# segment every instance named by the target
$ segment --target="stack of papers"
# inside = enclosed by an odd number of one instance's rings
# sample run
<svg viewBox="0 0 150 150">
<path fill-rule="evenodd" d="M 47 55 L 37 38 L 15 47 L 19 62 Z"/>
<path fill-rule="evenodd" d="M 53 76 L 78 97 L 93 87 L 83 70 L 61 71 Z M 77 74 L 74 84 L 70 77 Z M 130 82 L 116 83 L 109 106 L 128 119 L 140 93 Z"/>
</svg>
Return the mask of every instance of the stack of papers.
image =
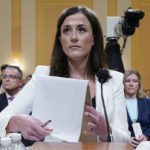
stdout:
<svg viewBox="0 0 150 150">
<path fill-rule="evenodd" d="M 81 132 L 83 115 L 85 102 L 85 99 L 87 99 L 87 103 L 90 103 L 90 96 L 88 90 L 88 82 L 87 80 L 83 80 L 68 78 L 56 77 L 44 75 L 37 77 L 35 91 L 35 95 L 33 106 L 33 110 L 32 115 L 34 116 L 43 122 L 43 123 L 51 119 L 51 123 L 46 127 L 52 128 L 53 130 L 50 136 L 60 139 L 64 141 L 72 142 L 76 142 L 79 141 L 80 136 Z"/>
</svg>

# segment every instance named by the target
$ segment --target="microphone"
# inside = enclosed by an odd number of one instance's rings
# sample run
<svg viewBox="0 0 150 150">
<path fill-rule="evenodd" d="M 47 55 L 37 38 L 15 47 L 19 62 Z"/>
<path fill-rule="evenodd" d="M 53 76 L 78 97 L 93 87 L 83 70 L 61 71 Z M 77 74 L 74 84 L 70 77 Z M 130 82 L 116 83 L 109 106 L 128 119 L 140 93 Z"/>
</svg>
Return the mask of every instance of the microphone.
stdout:
<svg viewBox="0 0 150 150">
<path fill-rule="evenodd" d="M 103 84 L 103 83 L 107 81 L 110 77 L 108 70 L 104 68 L 100 68 L 98 71 L 97 75 L 99 82 Z"/>
<path fill-rule="evenodd" d="M 103 83 L 105 83 L 110 77 L 108 70 L 105 68 L 100 68 L 98 71 L 97 75 L 98 79 L 101 84 L 101 95 L 104 111 L 104 113 L 106 121 L 108 136 L 108 142 L 109 142 L 113 141 L 112 136 L 110 132 L 110 127 L 109 123 L 106 109 L 103 95 Z"/>
</svg>

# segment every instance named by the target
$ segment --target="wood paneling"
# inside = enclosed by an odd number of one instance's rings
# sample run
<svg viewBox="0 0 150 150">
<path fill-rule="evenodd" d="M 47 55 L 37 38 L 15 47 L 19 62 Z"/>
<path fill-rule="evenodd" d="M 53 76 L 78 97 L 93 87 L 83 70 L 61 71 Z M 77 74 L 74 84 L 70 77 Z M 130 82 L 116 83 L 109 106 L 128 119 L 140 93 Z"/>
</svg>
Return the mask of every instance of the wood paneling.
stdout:
<svg viewBox="0 0 150 150">
<path fill-rule="evenodd" d="M 12 61 L 13 63 L 14 59 L 18 59 L 19 62 L 21 62 L 21 0 L 12 0 Z"/>
<path fill-rule="evenodd" d="M 11 34 L 12 27 L 11 24 L 11 15 L 12 5 L 10 0 L 0 0 L 0 66 L 7 63 L 7 64 L 11 62 Z"/>
<path fill-rule="evenodd" d="M 110 16 L 116 16 L 117 14 L 117 0 L 108 0 L 107 4 L 108 3 L 107 15 Z"/>
<path fill-rule="evenodd" d="M 145 13 L 144 19 L 140 20 L 140 24 L 139 28 L 137 28 L 135 33 L 132 38 L 132 67 L 137 69 L 140 73 L 142 77 L 143 85 L 144 89 L 150 89 L 150 71 L 149 67 L 150 63 L 149 61 L 150 57 L 150 37 L 149 39 L 150 31 L 149 29 L 150 25 L 150 0 L 133 0 L 132 3 L 133 8 L 135 9 L 139 9 L 144 11 Z"/>
</svg>

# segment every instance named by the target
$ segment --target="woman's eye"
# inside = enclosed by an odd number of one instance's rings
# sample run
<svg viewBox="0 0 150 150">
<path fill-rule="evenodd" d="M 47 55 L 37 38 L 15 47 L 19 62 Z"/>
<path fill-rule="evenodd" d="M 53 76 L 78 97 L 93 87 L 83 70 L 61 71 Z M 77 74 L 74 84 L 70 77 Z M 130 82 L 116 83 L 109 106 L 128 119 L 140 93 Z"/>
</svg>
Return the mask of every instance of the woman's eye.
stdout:
<svg viewBox="0 0 150 150">
<path fill-rule="evenodd" d="M 79 32 L 85 32 L 87 30 L 85 28 L 81 27 L 79 28 Z"/>
<path fill-rule="evenodd" d="M 130 82 L 130 80 L 125 80 L 125 82 Z"/>
<path fill-rule="evenodd" d="M 65 33 L 67 33 L 71 30 L 68 28 L 67 28 L 63 29 L 64 34 Z"/>
</svg>

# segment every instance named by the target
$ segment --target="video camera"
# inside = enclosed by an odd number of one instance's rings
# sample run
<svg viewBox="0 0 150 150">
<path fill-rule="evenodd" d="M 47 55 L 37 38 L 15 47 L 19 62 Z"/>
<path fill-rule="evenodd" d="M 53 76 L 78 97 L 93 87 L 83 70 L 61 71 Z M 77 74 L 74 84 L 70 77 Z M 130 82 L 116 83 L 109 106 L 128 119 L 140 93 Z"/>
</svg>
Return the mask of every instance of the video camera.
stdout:
<svg viewBox="0 0 150 150">
<path fill-rule="evenodd" d="M 143 18 L 144 16 L 144 12 L 140 10 L 134 10 L 130 8 L 129 8 L 124 12 L 124 16 L 122 17 L 107 17 L 106 28 L 106 40 L 110 40 L 116 38 L 114 39 L 119 39 L 119 37 L 125 37 L 133 35 L 135 32 L 135 28 L 138 27 L 139 27 L 139 20 Z"/>
<path fill-rule="evenodd" d="M 106 28 L 106 38 L 107 42 L 105 48 L 106 59 L 108 64 L 109 68 L 112 69 L 119 71 L 123 73 L 125 71 L 123 63 L 122 58 L 123 51 L 126 45 L 127 40 L 128 36 L 134 35 L 136 27 L 139 27 L 139 20 L 143 18 L 144 16 L 144 12 L 140 10 L 134 10 L 130 8 L 129 8 L 124 12 L 124 16 L 122 17 L 117 17 L 119 16 L 113 17 L 107 17 Z M 119 45 L 118 40 L 121 36 L 123 39 L 123 45 L 120 49 L 120 43 Z"/>
</svg>

